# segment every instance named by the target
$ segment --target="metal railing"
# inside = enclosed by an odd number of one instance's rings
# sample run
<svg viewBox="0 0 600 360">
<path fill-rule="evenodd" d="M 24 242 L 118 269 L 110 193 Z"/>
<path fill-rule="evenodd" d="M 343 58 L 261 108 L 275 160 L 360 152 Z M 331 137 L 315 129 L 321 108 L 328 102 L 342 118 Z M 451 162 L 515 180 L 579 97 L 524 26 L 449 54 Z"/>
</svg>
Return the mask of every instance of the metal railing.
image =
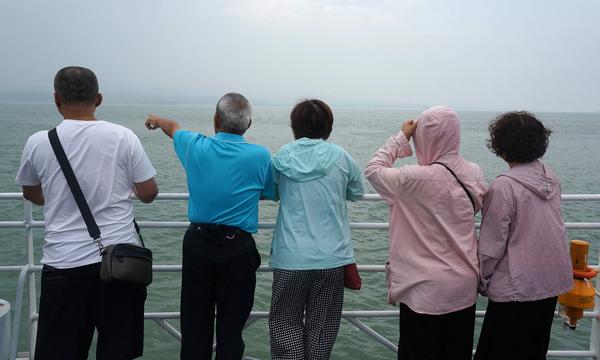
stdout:
<svg viewBox="0 0 600 360">
<path fill-rule="evenodd" d="M 36 339 L 38 317 L 37 308 L 36 278 L 35 273 L 40 272 L 42 267 L 34 263 L 33 228 L 44 228 L 45 221 L 34 220 L 32 203 L 24 200 L 24 215 L 22 221 L 0 221 L 0 228 L 24 228 L 27 248 L 27 264 L 12 266 L 0 266 L 0 272 L 19 272 L 14 309 L 14 321 L 12 329 L 10 360 L 17 359 L 17 350 L 25 284 L 27 280 L 28 292 L 28 314 L 29 348 L 26 359 L 32 357 Z M 367 318 L 396 318 L 400 315 L 398 310 L 367 310 L 351 311 L 343 310 L 342 318 L 390 350 L 396 352 L 398 347 L 392 342 L 360 320 Z M 600 360 L 600 304 L 597 304 L 594 310 L 584 312 L 584 318 L 592 318 L 589 350 L 552 350 L 548 351 L 548 357 L 584 358 Z M 167 333 L 180 341 L 181 337 L 180 331 L 168 321 L 179 319 L 179 312 L 146 312 L 144 318 L 153 321 Z M 143 228 L 158 228 L 162 229 L 185 228 L 190 224 L 184 221 L 140 221 L 139 225 Z M 566 194 L 562 196 L 563 201 L 600 201 L 600 194 Z M 388 230 L 388 223 L 369 223 L 351 222 L 351 229 L 376 230 Z M 567 229 L 600 229 L 600 222 L 566 222 Z M 187 200 L 189 194 L 183 193 L 164 193 L 158 195 L 157 200 Z M 153 272 L 181 272 L 181 265 L 153 265 Z M 268 311 L 253 311 L 246 324 L 246 328 L 260 319 L 268 318 Z M 359 271 L 364 272 L 385 272 L 385 267 L 381 265 L 359 265 Z M 22 200 L 22 193 L 0 193 L 0 200 Z M 362 201 L 381 201 L 381 196 L 374 194 L 368 194 L 363 196 Z M 259 229 L 274 229 L 274 222 L 260 222 Z M 258 271 L 263 272 L 272 271 L 268 266 L 261 266 Z M 596 295 L 600 296 L 600 281 L 597 281 Z M 476 316 L 481 317 L 485 316 L 485 311 L 477 311 Z"/>
</svg>

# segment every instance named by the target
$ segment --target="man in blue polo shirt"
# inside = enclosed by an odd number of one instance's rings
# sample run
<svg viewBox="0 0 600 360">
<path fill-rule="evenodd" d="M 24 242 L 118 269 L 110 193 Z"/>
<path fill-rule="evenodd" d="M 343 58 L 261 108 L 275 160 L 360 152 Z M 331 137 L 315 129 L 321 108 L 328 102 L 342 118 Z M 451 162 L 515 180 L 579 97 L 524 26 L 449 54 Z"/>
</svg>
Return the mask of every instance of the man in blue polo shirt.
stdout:
<svg viewBox="0 0 600 360">
<path fill-rule="evenodd" d="M 217 308 L 217 355 L 220 360 L 242 358 L 244 349 L 242 330 L 253 306 L 256 281 L 256 271 L 261 261 L 252 234 L 258 230 L 258 203 L 261 197 L 272 198 L 274 189 L 271 172 L 269 151 L 263 146 L 247 143 L 242 136 L 251 125 L 251 107 L 247 99 L 240 94 L 230 93 L 223 96 L 218 102 L 214 119 L 215 136 L 211 137 L 181 129 L 176 121 L 151 115 L 146 121 L 146 127 L 151 130 L 160 128 L 163 132 L 174 140 L 174 148 L 186 172 L 190 196 L 188 214 L 191 223 L 183 239 L 183 260 L 181 302 L 181 324 L 182 338 L 181 359 L 211 359 L 213 343 L 215 304 Z"/>
</svg>

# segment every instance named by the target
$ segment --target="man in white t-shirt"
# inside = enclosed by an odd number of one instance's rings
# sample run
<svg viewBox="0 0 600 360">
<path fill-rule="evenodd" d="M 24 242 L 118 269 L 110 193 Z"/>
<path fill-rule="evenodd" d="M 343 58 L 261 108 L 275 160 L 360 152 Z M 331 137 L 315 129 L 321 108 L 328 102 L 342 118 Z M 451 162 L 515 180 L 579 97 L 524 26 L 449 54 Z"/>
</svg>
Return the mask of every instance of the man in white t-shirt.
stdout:
<svg viewBox="0 0 600 360">
<path fill-rule="evenodd" d="M 99 276 L 101 258 L 98 248 L 91 238 L 49 142 L 47 131 L 40 131 L 31 136 L 25 145 L 16 181 L 22 185 L 24 198 L 44 207 L 46 230 L 42 261 L 43 265 L 38 329 L 35 356 L 35 360 L 54 359 L 86 359 L 95 329 L 98 333 L 96 359 L 131 359 L 141 356 L 143 351 L 143 315 L 146 290 L 144 286 L 121 283 L 101 283 Z M 152 202 L 159 192 L 154 177 L 156 173 L 136 135 L 126 127 L 95 119 L 94 112 L 102 101 L 96 76 L 91 70 L 80 67 L 67 67 L 58 71 L 54 80 L 55 103 L 64 120 L 57 127 L 58 136 L 102 235 L 102 244 L 106 246 L 117 243 L 138 243 L 133 221 L 133 202 L 130 197 L 133 192 L 143 202 Z"/>
</svg>

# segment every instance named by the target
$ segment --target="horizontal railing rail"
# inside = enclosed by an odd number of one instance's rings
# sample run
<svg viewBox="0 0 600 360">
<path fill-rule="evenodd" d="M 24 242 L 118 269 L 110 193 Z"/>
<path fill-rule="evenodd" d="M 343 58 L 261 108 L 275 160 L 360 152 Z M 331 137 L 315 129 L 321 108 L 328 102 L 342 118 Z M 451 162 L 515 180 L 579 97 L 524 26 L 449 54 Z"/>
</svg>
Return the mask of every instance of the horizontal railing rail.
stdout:
<svg viewBox="0 0 600 360">
<path fill-rule="evenodd" d="M 564 201 L 600 201 L 600 194 L 562 194 L 560 198 Z M 187 200 L 189 197 L 189 193 L 159 193 L 155 200 Z M 23 195 L 19 192 L 8 192 L 4 193 L 0 193 L 0 200 L 23 200 Z M 362 201 L 375 201 L 384 200 L 381 196 L 377 194 L 365 194 L 359 199 Z M 133 195 L 132 198 L 136 198 Z"/>
<path fill-rule="evenodd" d="M 38 317 L 35 287 L 35 274 L 41 271 L 41 265 L 33 265 L 33 237 L 32 230 L 38 228 L 44 228 L 46 222 L 33 219 L 31 202 L 26 201 L 24 219 L 20 221 L 16 220 L 10 220 L 0 221 L 0 228 L 22 228 L 26 230 L 28 247 L 28 265 L 8 265 L 0 266 L 0 272 L 10 272 L 19 273 L 16 290 L 17 294 L 14 309 L 15 314 L 12 332 L 10 359 L 16 359 L 19 334 L 19 329 L 25 285 L 25 281 L 29 278 L 29 327 L 30 343 L 29 356 L 33 355 L 32 350 L 35 343 L 35 335 Z M 399 312 L 396 308 L 392 310 L 343 310 L 342 318 L 379 343 L 392 351 L 397 351 L 397 346 L 386 338 L 360 320 L 366 318 L 399 318 Z M 548 351 L 548 357 L 583 358 L 590 358 L 600 360 L 600 346 L 596 337 L 600 337 L 600 310 L 598 306 L 593 310 L 584 312 L 584 318 L 592 318 L 592 324 L 590 350 L 552 350 Z M 144 316 L 147 320 L 153 321 L 168 334 L 177 340 L 181 341 L 181 332 L 168 321 L 179 319 L 179 312 L 146 312 Z M 139 225 L 143 228 L 164 229 L 175 229 L 188 227 L 189 221 L 139 221 Z M 563 194 L 562 201 L 600 201 L 600 194 Z M 388 223 L 373 223 L 351 222 L 351 228 L 359 230 L 388 230 Z M 568 229 L 600 229 L 600 222 L 570 222 L 566 224 Z M 185 193 L 160 193 L 156 200 L 187 200 L 189 195 Z M 153 265 L 153 272 L 181 272 L 181 265 L 166 265 Z M 385 265 L 359 265 L 359 271 L 373 273 L 385 273 Z M 250 326 L 260 319 L 268 318 L 268 311 L 253 311 L 248 320 L 246 327 Z M 21 193 L 0 193 L 0 200 L 23 200 Z M 362 197 L 361 201 L 379 201 L 383 199 L 378 194 L 367 194 Z M 274 222 L 260 222 L 259 229 L 274 229 Z M 263 265 L 257 271 L 262 272 L 273 271 L 270 267 Z M 485 311 L 477 311 L 476 316 L 481 317 L 485 316 Z M 596 293 L 600 298 L 600 293 L 596 289 Z M 600 268 L 598 264 L 592 267 Z M 560 316 L 555 312 L 555 317 Z"/>
<path fill-rule="evenodd" d="M 170 229 L 185 228 L 190 225 L 188 221 L 141 221 L 137 223 L 142 227 L 151 228 Z M 0 221 L 0 228 L 45 228 L 45 221 L 24 221 L 10 220 L 8 221 Z M 362 230 L 389 230 L 389 223 L 374 223 L 352 222 L 350 224 L 351 229 Z M 600 201 L 600 194 L 565 194 L 561 196 L 563 201 Z M 600 229 L 600 222 L 565 222 L 567 229 Z M 157 200 L 188 200 L 188 193 L 164 193 L 158 195 Z M 0 200 L 23 200 L 21 193 L 0 193 Z M 383 200 L 380 195 L 374 194 L 364 194 L 360 201 L 378 201 Z M 272 222 L 259 222 L 259 229 L 274 229 L 276 223 Z M 476 223 L 476 227 L 480 228 L 480 223 Z"/>
</svg>

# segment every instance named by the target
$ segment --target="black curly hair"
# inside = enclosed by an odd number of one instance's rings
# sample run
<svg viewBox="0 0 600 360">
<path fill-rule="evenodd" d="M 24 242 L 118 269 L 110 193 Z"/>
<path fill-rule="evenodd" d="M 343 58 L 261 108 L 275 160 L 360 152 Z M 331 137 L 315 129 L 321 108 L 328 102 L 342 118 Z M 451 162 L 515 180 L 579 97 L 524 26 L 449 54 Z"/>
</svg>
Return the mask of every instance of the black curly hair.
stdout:
<svg viewBox="0 0 600 360">
<path fill-rule="evenodd" d="M 533 114 L 523 111 L 515 111 L 499 115 L 498 117 L 489 124 L 489 128 L 490 138 L 487 142 L 487 147 L 498 156 L 510 163 L 527 163 L 542 157 L 545 153 L 548 146 L 549 138 L 552 132 L 541 123 Z"/>
</svg>

